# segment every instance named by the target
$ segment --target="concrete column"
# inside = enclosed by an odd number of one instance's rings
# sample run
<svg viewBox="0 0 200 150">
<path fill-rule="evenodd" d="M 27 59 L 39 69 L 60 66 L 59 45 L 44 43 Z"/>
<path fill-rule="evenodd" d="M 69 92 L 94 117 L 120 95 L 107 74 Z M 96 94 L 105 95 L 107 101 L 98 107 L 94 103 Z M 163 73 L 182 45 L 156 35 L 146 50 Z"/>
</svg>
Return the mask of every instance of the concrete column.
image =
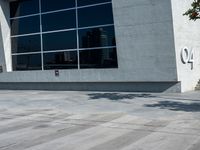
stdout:
<svg viewBox="0 0 200 150">
<path fill-rule="evenodd" d="M 9 1 L 5 0 L 0 0 L 0 32 L 0 65 L 3 66 L 3 70 L 8 72 L 12 71 L 12 67 L 11 50 L 10 31 L 10 23 L 9 19 L 10 15 L 9 8 Z"/>
</svg>

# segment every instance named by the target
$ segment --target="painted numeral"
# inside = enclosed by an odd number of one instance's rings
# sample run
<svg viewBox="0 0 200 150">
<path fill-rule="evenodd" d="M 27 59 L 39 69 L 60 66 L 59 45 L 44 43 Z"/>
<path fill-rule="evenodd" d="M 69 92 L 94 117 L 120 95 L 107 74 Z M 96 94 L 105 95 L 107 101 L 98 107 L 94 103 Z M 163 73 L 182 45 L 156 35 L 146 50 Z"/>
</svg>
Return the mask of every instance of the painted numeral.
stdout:
<svg viewBox="0 0 200 150">
<path fill-rule="evenodd" d="M 181 59 L 184 64 L 190 63 L 194 63 L 194 56 L 193 49 L 190 50 L 186 47 L 184 47 L 181 52 Z"/>
</svg>

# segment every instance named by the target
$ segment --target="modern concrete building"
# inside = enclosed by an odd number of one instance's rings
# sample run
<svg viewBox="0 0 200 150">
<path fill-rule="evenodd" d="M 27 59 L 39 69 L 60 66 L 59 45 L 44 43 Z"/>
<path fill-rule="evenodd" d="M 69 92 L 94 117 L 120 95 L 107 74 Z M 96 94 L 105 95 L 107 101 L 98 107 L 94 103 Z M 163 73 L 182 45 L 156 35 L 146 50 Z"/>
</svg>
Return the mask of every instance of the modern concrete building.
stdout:
<svg viewBox="0 0 200 150">
<path fill-rule="evenodd" d="M 187 17 L 182 15 L 189 7 L 192 0 L 104 0 L 61 0 L 57 1 L 49 0 L 0 0 L 0 65 L 2 68 L 0 75 L 0 88 L 11 89 L 23 89 L 86 90 L 128 91 L 182 92 L 194 89 L 200 77 L 200 22 L 189 21 Z"/>
</svg>

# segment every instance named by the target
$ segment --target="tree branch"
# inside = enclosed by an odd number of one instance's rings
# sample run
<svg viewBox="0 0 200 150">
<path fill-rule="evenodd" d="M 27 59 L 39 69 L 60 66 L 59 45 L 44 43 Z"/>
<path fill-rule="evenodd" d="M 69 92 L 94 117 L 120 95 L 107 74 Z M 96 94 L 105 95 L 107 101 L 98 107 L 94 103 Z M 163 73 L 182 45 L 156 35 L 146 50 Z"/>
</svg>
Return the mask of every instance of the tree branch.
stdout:
<svg viewBox="0 0 200 150">
<path fill-rule="evenodd" d="M 191 8 L 186 11 L 183 15 L 189 16 L 190 21 L 191 20 L 195 20 L 194 21 L 198 19 L 200 19 L 200 0 L 194 0 L 191 5 Z"/>
</svg>

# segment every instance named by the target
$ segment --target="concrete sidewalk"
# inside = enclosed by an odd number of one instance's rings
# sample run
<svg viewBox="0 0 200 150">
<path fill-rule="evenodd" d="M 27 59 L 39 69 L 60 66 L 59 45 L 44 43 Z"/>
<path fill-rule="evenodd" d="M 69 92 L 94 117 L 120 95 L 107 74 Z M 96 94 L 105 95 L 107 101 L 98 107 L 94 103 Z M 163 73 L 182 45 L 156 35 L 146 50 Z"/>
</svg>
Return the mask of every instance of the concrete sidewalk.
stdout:
<svg viewBox="0 0 200 150">
<path fill-rule="evenodd" d="M 192 92 L 181 94 L 166 94 L 138 93 L 127 93 L 89 92 L 76 92 L 54 91 L 0 91 L 0 150 L 87 150 L 200 150 L 200 92 Z"/>
</svg>

